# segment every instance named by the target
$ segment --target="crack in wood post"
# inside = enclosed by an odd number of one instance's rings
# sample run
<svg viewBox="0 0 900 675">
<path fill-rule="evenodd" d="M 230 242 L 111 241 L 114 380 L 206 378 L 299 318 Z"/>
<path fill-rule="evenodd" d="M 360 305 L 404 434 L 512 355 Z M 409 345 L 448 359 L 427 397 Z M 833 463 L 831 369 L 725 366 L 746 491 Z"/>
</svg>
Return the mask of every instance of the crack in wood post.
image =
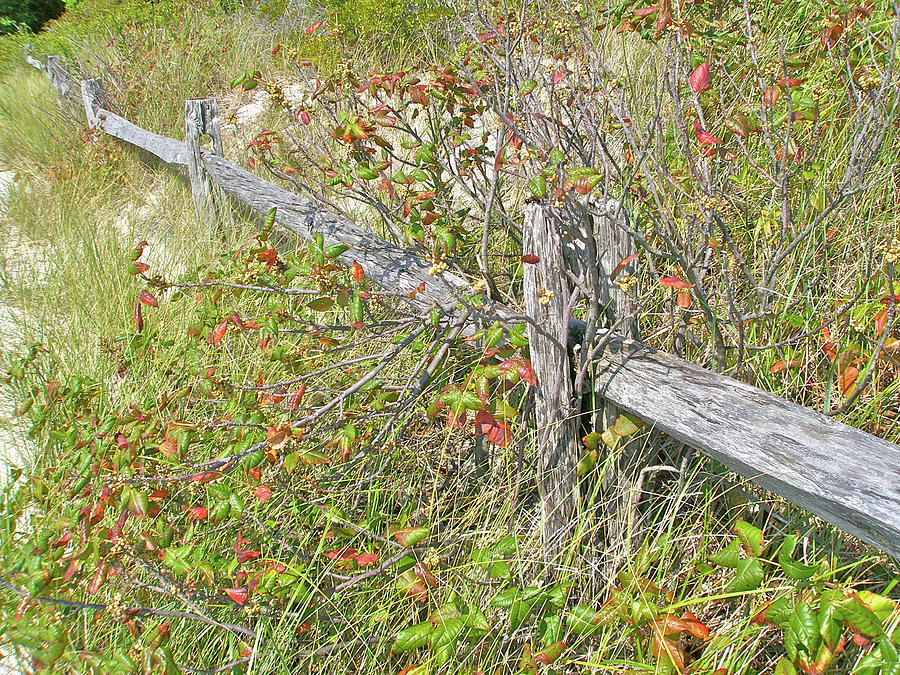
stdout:
<svg viewBox="0 0 900 675">
<path fill-rule="evenodd" d="M 213 98 L 193 99 L 185 101 L 185 141 L 187 152 L 187 166 L 195 210 L 200 221 L 210 226 L 216 223 L 217 211 L 215 193 L 215 184 L 206 167 L 199 139 L 205 134 L 210 136 L 213 142 L 212 153 L 222 158 L 223 150 L 217 100 Z"/>
</svg>

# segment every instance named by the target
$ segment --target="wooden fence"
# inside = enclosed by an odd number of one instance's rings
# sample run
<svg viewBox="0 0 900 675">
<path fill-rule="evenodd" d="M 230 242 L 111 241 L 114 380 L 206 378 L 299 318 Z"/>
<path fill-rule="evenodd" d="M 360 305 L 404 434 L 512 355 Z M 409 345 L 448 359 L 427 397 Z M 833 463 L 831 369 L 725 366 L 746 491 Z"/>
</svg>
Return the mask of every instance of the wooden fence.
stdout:
<svg viewBox="0 0 900 675">
<path fill-rule="evenodd" d="M 900 446 L 874 436 L 749 385 L 617 335 L 608 335 L 607 347 L 595 360 L 596 391 L 607 401 L 727 466 L 732 470 L 900 560 Z M 405 298 L 408 292 L 424 283 L 425 291 L 406 301 L 427 312 L 436 304 L 449 313 L 459 312 L 461 298 L 474 292 L 466 280 L 451 273 L 428 276 L 429 264 L 413 252 L 380 239 L 348 220 L 254 175 L 223 158 L 214 100 L 187 101 L 185 142 L 160 136 L 137 126 L 109 110 L 99 79 L 82 81 L 80 88 L 89 126 L 142 149 L 168 163 L 188 168 L 199 217 L 213 218 L 213 190 L 219 190 L 262 214 L 276 207 L 276 221 L 287 230 L 307 240 L 317 231 L 328 241 L 341 242 L 351 247 L 337 261 L 347 266 L 357 259 L 372 282 Z M 47 73 L 62 96 L 73 89 L 57 59 L 40 61 L 28 56 L 30 62 Z M 490 304 L 479 309 L 465 308 L 477 318 L 512 318 L 521 315 L 502 305 Z M 205 132 L 214 138 L 214 152 L 202 151 L 197 140 Z M 552 470 L 574 465 L 575 457 L 557 458 Z M 559 333 L 577 334 L 585 329 L 575 321 Z"/>
</svg>

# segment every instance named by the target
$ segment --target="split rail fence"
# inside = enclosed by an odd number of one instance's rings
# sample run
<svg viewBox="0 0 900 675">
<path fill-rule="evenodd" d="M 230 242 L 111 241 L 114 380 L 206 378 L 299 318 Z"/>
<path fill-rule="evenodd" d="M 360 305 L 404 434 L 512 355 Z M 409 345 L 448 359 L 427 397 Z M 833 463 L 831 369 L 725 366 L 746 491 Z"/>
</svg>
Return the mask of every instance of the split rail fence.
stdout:
<svg viewBox="0 0 900 675">
<path fill-rule="evenodd" d="M 595 358 L 593 376 L 599 397 L 719 462 L 730 469 L 894 557 L 900 560 L 900 450 L 899 446 L 747 384 L 703 368 L 619 335 L 607 335 L 606 348 Z M 336 260 L 347 266 L 357 259 L 372 282 L 403 297 L 422 283 L 426 290 L 407 302 L 426 312 L 436 304 L 449 314 L 460 313 L 461 297 L 474 293 L 466 280 L 451 273 L 429 276 L 429 264 L 412 252 L 375 236 L 349 220 L 262 179 L 223 158 L 216 100 L 187 100 L 185 107 L 185 142 L 157 135 L 110 111 L 99 78 L 81 81 L 80 90 L 89 126 L 149 152 L 166 163 L 187 167 L 198 217 L 215 218 L 215 195 L 218 190 L 263 215 L 275 207 L 277 223 L 304 240 L 319 232 L 329 241 L 344 243 L 351 248 Z M 567 446 L 562 441 L 548 451 L 538 481 L 543 493 L 545 518 L 566 520 L 567 485 L 573 480 L 576 458 L 553 451 Z M 63 98 L 74 91 L 67 72 L 56 57 L 36 59 L 27 53 L 28 61 L 45 72 Z M 561 244 L 550 234 L 531 242 L 541 261 L 543 279 L 552 279 L 552 264 L 561 254 Z M 540 381 L 542 372 L 552 373 L 553 359 L 566 358 L 564 346 L 545 343 L 541 357 L 535 358 L 537 336 L 532 336 L 532 357 Z M 510 309 L 496 304 L 477 309 L 467 307 L 465 312 L 498 318 L 521 316 Z M 526 212 L 526 235 L 545 226 L 539 205 L 531 205 Z M 585 328 L 572 320 L 569 325 L 551 326 L 558 335 L 575 336 Z M 213 151 L 202 150 L 198 141 L 204 133 L 213 137 Z M 537 423 L 553 424 L 552 418 Z"/>
</svg>

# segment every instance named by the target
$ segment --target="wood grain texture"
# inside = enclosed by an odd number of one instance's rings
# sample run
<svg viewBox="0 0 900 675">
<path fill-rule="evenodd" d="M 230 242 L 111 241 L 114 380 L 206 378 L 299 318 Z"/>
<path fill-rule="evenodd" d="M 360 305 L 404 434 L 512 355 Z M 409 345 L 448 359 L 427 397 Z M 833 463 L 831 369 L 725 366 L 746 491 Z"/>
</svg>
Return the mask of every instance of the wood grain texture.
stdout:
<svg viewBox="0 0 900 675">
<path fill-rule="evenodd" d="M 218 104 L 215 98 L 193 99 L 185 101 L 185 141 L 189 179 L 196 213 L 201 222 L 211 226 L 218 220 L 215 199 L 215 185 L 205 166 L 200 140 L 202 136 L 207 135 L 212 139 L 212 153 L 220 157 L 224 154 L 221 135 L 221 129 L 218 114 Z"/>
<path fill-rule="evenodd" d="M 759 389 L 634 342 L 614 338 L 597 364 L 598 391 L 605 397 L 663 431 L 697 449 L 768 490 L 779 495 L 900 560 L 900 450 L 898 446 Z"/>
<path fill-rule="evenodd" d="M 577 449 L 576 418 L 571 409 L 573 398 L 572 372 L 567 346 L 569 285 L 566 278 L 562 243 L 556 222 L 546 207 L 540 204 L 530 204 L 526 206 L 523 226 L 523 251 L 539 256 L 538 264 L 524 264 L 523 291 L 527 312 L 534 322 L 528 326 L 528 333 L 531 363 L 537 377 L 535 396 L 535 418 L 538 457 L 537 484 L 541 499 L 542 519 L 541 525 L 545 559 L 549 563 L 559 562 L 560 553 L 564 550 L 573 523 L 576 507 L 577 486 L 576 477 Z M 545 304 L 540 301 L 540 294 L 549 292 L 553 294 Z M 534 324 L 544 329 L 539 332 Z"/>
</svg>

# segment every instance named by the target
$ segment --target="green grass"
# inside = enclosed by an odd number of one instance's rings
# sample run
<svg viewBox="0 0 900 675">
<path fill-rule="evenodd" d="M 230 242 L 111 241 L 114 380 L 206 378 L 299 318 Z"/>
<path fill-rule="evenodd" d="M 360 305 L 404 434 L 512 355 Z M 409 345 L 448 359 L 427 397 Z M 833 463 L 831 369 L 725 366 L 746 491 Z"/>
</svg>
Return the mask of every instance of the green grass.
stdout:
<svg viewBox="0 0 900 675">
<path fill-rule="evenodd" d="M 891 564 L 704 459 L 685 464 L 684 475 L 661 472 L 648 476 L 643 491 L 617 495 L 630 510 L 639 498 L 638 523 L 603 505 L 605 465 L 583 483 L 585 515 L 550 584 L 541 552 L 533 441 L 490 450 L 490 471 L 479 480 L 470 432 L 449 430 L 418 405 L 397 421 L 381 447 L 334 479 L 339 449 L 323 448 L 335 465 L 300 465 L 289 472 L 263 462 L 258 479 L 243 466 L 221 482 L 172 484 L 162 519 L 129 520 L 128 532 L 162 538 L 161 520 L 172 522 L 180 536 L 167 549 L 191 546 L 188 570 L 162 561 L 163 582 L 138 561 L 156 561 L 145 551 L 88 555 L 76 589 L 61 583 L 57 554 L 36 555 L 33 540 L 80 526 L 78 511 L 95 496 L 69 492 L 87 446 L 101 460 L 91 485 L 118 488 L 134 463 L 123 459 L 111 437 L 95 443 L 94 419 L 132 437 L 140 458 L 158 472 L 180 474 L 200 461 L 229 455 L 245 438 L 238 429 L 216 429 L 211 422 L 229 420 L 260 425 L 247 438 L 288 423 L 293 415 L 212 382 L 254 383 L 261 372 L 269 382 L 389 347 L 391 335 L 356 344 L 352 333 L 336 355 L 309 336 L 279 334 L 271 344 L 285 355 L 276 359 L 259 346 L 262 333 L 229 331 L 220 347 L 203 340 L 230 313 L 267 320 L 286 310 L 323 323 L 346 323 L 347 311 L 338 307 L 316 314 L 278 298 L 235 292 L 158 290 L 160 308 L 143 307 L 144 333 L 136 336 L 132 316 L 136 295 L 148 285 L 126 271 L 136 241 L 151 240 L 142 259 L 167 278 L 253 280 L 266 272 L 252 257 L 264 247 L 238 212 L 213 229 L 198 223 L 184 178 L 166 167 L 148 165 L 131 149 L 86 133 L 81 118 L 61 111 L 43 74 L 18 64 L 20 39 L 2 41 L 5 57 L 0 95 L 0 165 L 18 174 L 0 222 L 0 301 L 23 318 L 3 340 L 3 369 L 14 370 L 31 344 L 43 346 L 9 391 L 35 407 L 18 421 L 30 423 L 34 459 L 1 499 L 0 582 L 17 563 L 29 588 L 43 589 L 42 568 L 56 574 L 48 591 L 89 602 L 141 604 L 162 610 L 197 611 L 257 630 L 251 672 L 392 672 L 430 660 L 432 672 L 515 672 L 530 667 L 523 650 L 541 651 L 542 616 L 528 616 L 519 627 L 497 597 L 513 588 L 562 591 L 566 601 L 544 613 L 570 622 L 577 605 L 596 612 L 606 600 L 629 599 L 588 637 L 570 630 L 562 667 L 575 672 L 672 672 L 653 650 L 650 616 L 689 609 L 713 631 L 709 644 L 681 634 L 681 646 L 697 659 L 697 672 L 770 673 L 783 650 L 784 626 L 751 624 L 762 602 L 781 594 L 825 608 L 829 588 L 861 588 L 896 595 Z M 227 82 L 238 73 L 265 63 L 267 78 L 289 77 L 289 66 L 267 55 L 284 38 L 247 15 L 173 1 L 159 4 L 83 2 L 46 34 L 33 38 L 39 51 L 58 52 L 83 73 L 103 72 L 108 92 L 122 114 L 154 132 L 180 137 L 182 100 L 208 94 L 230 97 Z M 799 300 L 809 307 L 805 327 L 813 331 L 838 296 L 854 294 L 866 283 L 864 261 L 854 254 L 861 241 L 890 233 L 884 205 L 872 197 L 824 254 L 812 243 L 799 249 L 783 278 L 784 314 Z M 345 545 L 386 558 L 401 549 L 384 540 L 394 525 L 430 527 L 425 553 L 438 584 L 421 603 L 395 588 L 399 571 L 377 576 L 333 597 L 325 590 L 361 569 L 344 569 L 322 554 Z M 80 651 L 96 654 L 98 672 L 125 672 L 124 652 L 135 663 L 162 618 L 144 617 L 131 627 L 113 612 L 87 610 L 64 618 L 66 649 L 57 671 L 88 670 Z M 450 605 L 483 610 L 490 630 L 472 631 L 449 662 L 439 666 L 435 648 L 391 655 L 395 634 Z M 784 353 L 767 352 L 749 357 L 739 376 L 793 400 L 819 406 L 828 374 L 816 337 L 801 346 L 814 366 L 773 376 L 768 370 Z M 242 657 L 246 639 L 227 630 L 174 617 L 169 645 L 174 663 L 209 669 Z M 233 550 L 238 529 L 260 551 L 260 561 L 242 569 L 266 574 L 265 561 L 280 561 L 296 574 L 247 609 L 226 601 L 220 591 L 238 584 Z M 755 555 L 766 574 L 758 590 L 726 592 L 732 569 L 711 561 L 732 539 L 739 520 L 764 529 L 768 548 Z M 25 609 L 27 621 L 13 620 L 19 599 L 5 587 L 0 590 L 0 646 L 6 631 L 37 654 L 63 641 L 55 634 L 27 635 L 28 620 L 49 631 L 64 611 L 33 603 Z M 179 504 L 217 506 L 223 485 L 243 500 L 244 510 L 215 523 L 190 524 Z M 813 532 L 795 556 L 818 568 L 811 580 L 791 579 L 779 560 L 780 541 L 796 528 Z M 897 393 L 897 383 L 885 375 L 845 419 L 865 428 Z M 456 347 L 438 383 L 456 384 L 471 375 L 481 354 Z M 191 431 L 185 456 L 164 457 L 155 450 L 176 421 Z M 97 559 L 110 560 L 128 570 L 91 593 L 84 590 Z M 669 311 L 660 300 L 644 325 L 648 337 L 667 347 Z M 777 342 L 792 334 L 777 317 L 749 328 L 756 342 Z M 388 384 L 401 383 L 422 356 L 415 346 L 383 374 Z M 364 433 L 380 432 L 377 410 L 359 404 L 347 417 Z M 310 381 L 310 389 L 345 387 L 353 375 L 333 371 Z M 827 269 L 828 294 L 800 282 L 807 268 Z M 384 57 L 356 46 L 355 65 L 395 66 Z M 310 253 L 301 245 L 280 258 L 306 271 Z M 661 461 L 678 467 L 685 449 L 665 440 Z M 347 281 L 338 271 L 320 281 L 322 293 Z M 114 500 L 99 527 L 111 527 L 123 505 Z M 311 446 L 346 427 L 336 416 Z M 185 599 L 189 583 L 219 597 Z M 895 421 L 872 431 L 896 440 L 899 430 Z M 895 636 L 900 615 L 883 618 L 884 632 Z M 261 481 L 274 493 L 263 503 L 252 492 Z M 157 590 L 174 580 L 182 587 L 174 596 Z M 377 318 L 393 317 L 391 302 L 375 310 Z M 857 650 L 833 671 L 850 672 Z M 133 419 L 132 404 L 149 416 L 144 422 Z M 319 54 L 325 64 L 338 60 L 334 51 Z M 90 546 L 107 547 L 106 537 L 95 535 Z M 754 222 L 738 233 L 752 242 Z M 894 157 L 888 153 L 878 173 L 886 173 Z M 242 157 L 243 149 L 233 142 L 230 158 Z M 57 398 L 46 385 L 61 382 Z M 631 442 L 650 443 L 644 431 Z M 308 502 L 326 505 L 328 516 Z"/>
</svg>

